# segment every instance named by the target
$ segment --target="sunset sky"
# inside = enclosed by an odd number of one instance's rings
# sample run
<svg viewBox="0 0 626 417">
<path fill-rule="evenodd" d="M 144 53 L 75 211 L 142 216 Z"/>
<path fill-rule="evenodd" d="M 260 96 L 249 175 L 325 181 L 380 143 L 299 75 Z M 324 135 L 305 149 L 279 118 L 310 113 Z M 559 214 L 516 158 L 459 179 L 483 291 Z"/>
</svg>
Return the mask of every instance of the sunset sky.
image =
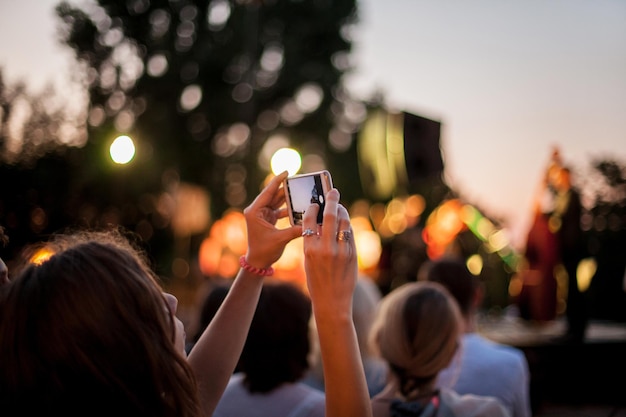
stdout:
<svg viewBox="0 0 626 417">
<path fill-rule="evenodd" d="M 402 110 L 441 121 L 443 126 L 441 143 L 447 181 L 457 191 L 495 216 L 506 218 L 515 246 L 520 246 L 529 221 L 531 201 L 553 145 L 559 146 L 564 159 L 578 169 L 579 177 L 586 175 L 591 159 L 603 157 L 615 159 L 626 165 L 626 1 L 620 0 L 472 0 L 360 0 L 360 22 L 353 31 L 353 73 L 347 77 L 347 85 L 356 97 L 365 99 L 377 89 L 385 94 L 390 109 Z M 52 81 L 61 89 L 66 89 L 71 53 L 55 43 L 54 0 L 0 0 L 0 65 L 10 81 L 25 76 L 35 91 Z"/>
</svg>

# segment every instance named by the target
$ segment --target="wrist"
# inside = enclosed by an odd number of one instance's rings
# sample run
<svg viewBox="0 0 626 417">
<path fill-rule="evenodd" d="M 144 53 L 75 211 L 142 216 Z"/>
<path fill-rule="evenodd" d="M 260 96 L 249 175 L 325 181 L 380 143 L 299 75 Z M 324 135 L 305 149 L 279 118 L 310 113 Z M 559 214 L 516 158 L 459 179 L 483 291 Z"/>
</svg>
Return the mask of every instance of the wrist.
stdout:
<svg viewBox="0 0 626 417">
<path fill-rule="evenodd" d="M 242 269 L 250 273 L 260 276 L 270 276 L 274 274 L 274 269 L 270 266 L 266 267 L 262 267 L 256 266 L 248 262 L 246 255 L 242 255 L 239 259 L 239 263 Z"/>
<path fill-rule="evenodd" d="M 352 309 L 345 309 L 339 306 L 334 307 L 334 309 L 332 305 L 319 306 L 314 304 L 312 310 L 313 314 L 315 318 L 316 322 L 330 322 L 335 324 L 340 324 L 340 323 L 352 325 L 353 321 Z"/>
</svg>

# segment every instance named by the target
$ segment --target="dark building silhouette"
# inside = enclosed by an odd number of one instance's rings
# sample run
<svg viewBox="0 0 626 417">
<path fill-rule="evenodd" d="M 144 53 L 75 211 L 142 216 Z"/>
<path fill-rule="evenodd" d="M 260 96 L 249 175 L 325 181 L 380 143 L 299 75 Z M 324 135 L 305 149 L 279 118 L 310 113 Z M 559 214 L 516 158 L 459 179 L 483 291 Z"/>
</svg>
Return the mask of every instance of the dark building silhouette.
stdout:
<svg viewBox="0 0 626 417">
<path fill-rule="evenodd" d="M 359 135 L 358 150 L 359 169 L 364 192 L 370 199 L 386 201 L 394 196 L 419 192 L 425 183 L 431 183 L 433 179 L 440 183 L 444 165 L 440 145 L 441 122 L 406 112 L 393 113 L 382 109 L 374 109 L 370 113 Z"/>
<path fill-rule="evenodd" d="M 443 171 L 443 161 L 440 146 L 440 142 L 441 122 L 432 120 L 403 111 L 404 153 L 407 177 L 411 184 L 415 181 L 422 180 L 441 175 Z"/>
</svg>

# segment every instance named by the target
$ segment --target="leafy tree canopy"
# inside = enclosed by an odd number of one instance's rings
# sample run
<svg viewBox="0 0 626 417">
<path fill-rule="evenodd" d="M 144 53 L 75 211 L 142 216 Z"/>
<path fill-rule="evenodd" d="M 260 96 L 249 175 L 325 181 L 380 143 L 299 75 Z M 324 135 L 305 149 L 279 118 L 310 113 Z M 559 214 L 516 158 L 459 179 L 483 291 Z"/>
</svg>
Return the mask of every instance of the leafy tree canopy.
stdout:
<svg viewBox="0 0 626 417">
<path fill-rule="evenodd" d="M 248 0 L 159 0 L 100 0 L 94 5 L 82 9 L 63 2 L 56 9 L 62 21 L 61 39 L 73 49 L 82 68 L 90 98 L 89 112 L 91 160 L 119 133 L 131 134 L 139 146 L 135 165 L 127 181 L 140 181 L 143 188 L 157 190 L 163 187 L 163 172 L 174 172 L 177 179 L 202 185 L 210 191 L 214 214 L 219 215 L 229 207 L 242 207 L 254 196 L 269 170 L 269 158 L 280 146 L 296 147 L 304 157 L 304 171 L 326 167 L 352 146 L 352 137 L 364 115 L 363 107 L 349 100 L 341 85 L 342 74 L 350 69 L 351 29 L 357 18 L 355 0 L 317 0 L 311 1 L 277 0 L 258 1 Z M 346 168 L 332 167 L 338 173 Z M 85 173 L 85 179 L 97 174 Z"/>
</svg>

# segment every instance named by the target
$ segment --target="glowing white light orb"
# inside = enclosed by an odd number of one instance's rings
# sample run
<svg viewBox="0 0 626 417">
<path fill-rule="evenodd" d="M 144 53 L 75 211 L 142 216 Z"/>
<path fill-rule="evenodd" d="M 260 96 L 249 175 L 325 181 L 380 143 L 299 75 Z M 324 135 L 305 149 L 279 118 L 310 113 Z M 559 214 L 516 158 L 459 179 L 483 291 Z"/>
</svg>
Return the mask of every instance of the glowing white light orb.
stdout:
<svg viewBox="0 0 626 417">
<path fill-rule="evenodd" d="M 109 150 L 111 158 L 115 163 L 120 164 L 126 164 L 130 162 L 133 158 L 135 154 L 135 147 L 133 141 L 130 137 L 124 135 L 116 138 L 111 145 Z"/>
<path fill-rule="evenodd" d="M 281 148 L 276 151 L 271 158 L 270 163 L 271 169 L 274 174 L 277 175 L 284 171 L 288 171 L 289 175 L 294 175 L 298 172 L 301 167 L 302 160 L 300 154 L 295 150 L 291 148 Z"/>
</svg>

